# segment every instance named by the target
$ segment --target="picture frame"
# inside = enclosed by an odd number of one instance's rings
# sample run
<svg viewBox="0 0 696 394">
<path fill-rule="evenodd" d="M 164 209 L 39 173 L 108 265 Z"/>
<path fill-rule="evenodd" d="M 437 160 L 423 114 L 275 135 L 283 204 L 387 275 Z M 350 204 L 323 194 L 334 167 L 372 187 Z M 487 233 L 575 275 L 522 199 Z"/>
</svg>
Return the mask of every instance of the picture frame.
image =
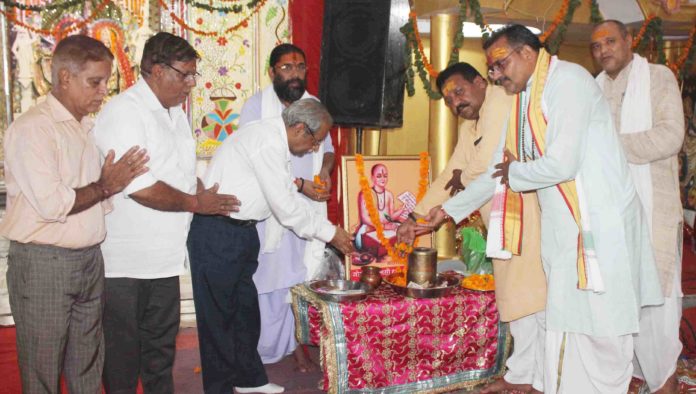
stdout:
<svg viewBox="0 0 696 394">
<path fill-rule="evenodd" d="M 380 217 L 384 236 L 393 246 L 396 242 L 396 226 L 405 220 L 417 204 L 421 167 L 421 158 L 417 156 L 371 156 L 363 157 L 364 173 L 370 187 L 373 203 Z M 343 156 L 341 177 L 342 185 L 341 193 L 343 204 L 344 229 L 355 237 L 356 252 L 346 256 L 346 277 L 351 280 L 359 280 L 362 266 L 376 266 L 381 268 L 381 275 L 386 276 L 405 269 L 405 264 L 392 259 L 378 238 L 377 229 L 371 225 L 360 185 L 356 156 Z M 418 236 L 418 246 L 432 247 L 432 234 Z M 431 179 L 430 162 L 428 156 L 426 180 L 429 188 Z"/>
</svg>

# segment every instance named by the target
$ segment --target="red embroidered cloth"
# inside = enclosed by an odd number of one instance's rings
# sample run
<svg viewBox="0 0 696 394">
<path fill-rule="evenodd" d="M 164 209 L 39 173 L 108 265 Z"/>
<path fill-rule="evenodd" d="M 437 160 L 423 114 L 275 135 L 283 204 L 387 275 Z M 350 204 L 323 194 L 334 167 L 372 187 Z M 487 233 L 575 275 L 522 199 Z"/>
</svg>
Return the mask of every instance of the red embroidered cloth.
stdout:
<svg viewBox="0 0 696 394">
<path fill-rule="evenodd" d="M 357 390 L 362 393 L 377 392 L 440 392 L 472 387 L 502 373 L 510 342 L 507 325 L 499 323 L 494 292 L 477 292 L 458 288 L 449 296 L 432 299 L 410 299 L 397 294 L 385 283 L 366 299 L 356 302 L 334 303 L 321 300 L 302 283 L 292 289 L 297 335 L 301 343 L 321 345 L 323 376 L 322 389 L 335 393 Z"/>
</svg>

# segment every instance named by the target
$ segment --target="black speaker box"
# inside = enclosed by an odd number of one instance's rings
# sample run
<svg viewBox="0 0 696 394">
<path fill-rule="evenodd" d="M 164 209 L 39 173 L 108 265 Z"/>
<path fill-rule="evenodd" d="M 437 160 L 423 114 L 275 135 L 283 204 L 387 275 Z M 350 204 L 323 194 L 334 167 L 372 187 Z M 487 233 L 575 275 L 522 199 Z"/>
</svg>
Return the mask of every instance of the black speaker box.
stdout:
<svg viewBox="0 0 696 394">
<path fill-rule="evenodd" d="M 320 98 L 333 117 L 336 124 L 351 126 L 384 127 L 401 127 L 403 123 L 403 105 L 405 76 L 404 53 L 406 43 L 405 38 L 399 30 L 408 20 L 409 7 L 408 0 L 325 0 L 319 93 Z"/>
</svg>

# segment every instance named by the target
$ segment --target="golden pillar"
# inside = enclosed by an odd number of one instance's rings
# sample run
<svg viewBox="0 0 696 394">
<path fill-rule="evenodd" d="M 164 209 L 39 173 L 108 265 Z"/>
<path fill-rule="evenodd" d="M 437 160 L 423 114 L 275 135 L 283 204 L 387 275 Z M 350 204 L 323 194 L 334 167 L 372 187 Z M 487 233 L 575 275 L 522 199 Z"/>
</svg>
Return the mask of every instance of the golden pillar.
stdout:
<svg viewBox="0 0 696 394">
<path fill-rule="evenodd" d="M 446 106 L 443 100 L 430 100 L 429 111 L 429 152 L 431 159 L 431 171 L 433 178 L 437 177 L 444 169 L 453 151 L 457 141 L 457 119 Z M 440 71 L 447 67 L 456 30 L 463 28 L 457 25 L 457 16 L 453 14 L 436 14 L 430 17 L 431 26 L 430 47 L 430 60 L 434 69 Z M 438 258 L 450 258 L 455 256 L 455 227 L 449 223 L 435 233 L 434 246 L 438 251 Z M 436 89 L 434 78 L 431 82 L 431 86 Z M 452 174 L 444 174 L 445 177 Z"/>
</svg>

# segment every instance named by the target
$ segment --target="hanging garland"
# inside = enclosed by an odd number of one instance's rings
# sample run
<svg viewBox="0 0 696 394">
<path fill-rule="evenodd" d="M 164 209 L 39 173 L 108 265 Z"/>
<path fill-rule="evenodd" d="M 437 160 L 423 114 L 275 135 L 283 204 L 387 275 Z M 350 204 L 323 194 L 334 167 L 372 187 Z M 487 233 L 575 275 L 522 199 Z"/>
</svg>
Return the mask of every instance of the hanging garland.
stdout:
<svg viewBox="0 0 696 394">
<path fill-rule="evenodd" d="M 551 54 L 554 55 L 558 52 L 563 41 L 568 27 L 572 21 L 575 10 L 581 5 L 581 0 L 565 0 L 561 8 L 566 8 L 561 16 L 560 10 L 556 20 L 554 20 L 553 31 L 549 30 L 543 34 L 547 36 L 542 40 L 540 36 L 541 43 L 544 43 Z M 555 30 L 552 41 L 548 41 L 548 38 Z"/>
<path fill-rule="evenodd" d="M 590 23 L 595 24 L 597 24 L 603 21 L 604 19 L 601 14 L 599 8 L 597 1 L 598 0 L 590 0 Z"/>
<path fill-rule="evenodd" d="M 91 36 L 98 40 L 105 42 L 102 39 L 102 34 L 110 34 L 109 41 L 113 43 L 110 49 L 115 56 L 117 61 L 117 66 L 121 75 L 123 76 L 125 83 L 127 89 L 135 83 L 135 78 L 131 64 L 124 50 L 124 36 L 123 31 L 119 25 L 116 22 L 108 20 L 103 20 L 95 23 L 91 28 L 92 32 Z"/>
<path fill-rule="evenodd" d="M 356 154 L 356 168 L 359 178 L 359 183 L 364 202 L 370 218 L 373 224 L 378 239 L 380 243 L 387 251 L 388 255 L 392 261 L 399 263 L 405 263 L 407 259 L 407 255 L 412 252 L 413 247 L 417 246 L 418 239 L 415 240 L 413 245 L 409 245 L 405 243 L 398 243 L 392 246 L 389 240 L 384 236 L 384 229 L 379 217 L 379 213 L 375 205 L 370 186 L 365 173 L 364 157 L 360 154 Z M 415 200 L 419 203 L 427 191 L 428 183 L 429 164 L 427 151 L 419 154 L 419 189 Z"/>
<path fill-rule="evenodd" d="M 10 23 L 15 24 L 35 33 L 46 36 L 53 36 L 57 38 L 65 37 L 71 33 L 82 29 L 94 21 L 111 2 L 111 0 L 103 0 L 94 10 L 94 12 L 88 17 L 81 20 L 70 19 L 63 28 L 63 23 L 58 23 L 50 29 L 44 28 L 36 28 L 18 20 L 13 11 L 6 11 L 0 10 L 0 13 L 5 16 Z"/>
<path fill-rule="evenodd" d="M 223 36 L 240 29 L 242 27 L 247 27 L 249 19 L 258 12 L 265 4 L 267 0 L 251 0 L 247 5 L 247 7 L 252 8 L 253 7 L 252 11 L 239 22 L 236 24 L 220 33 L 213 31 L 205 31 L 197 29 L 191 26 L 179 16 L 169 9 L 169 7 L 164 0 L 158 0 L 163 11 L 168 12 L 171 18 L 183 29 L 199 35 L 211 37 Z"/>
<path fill-rule="evenodd" d="M 673 71 L 675 75 L 678 79 L 688 73 L 692 66 L 695 52 L 694 47 L 695 38 L 696 34 L 696 25 L 691 30 L 687 42 L 685 46 L 686 50 L 681 53 L 679 57 L 675 63 L 669 64 L 669 68 Z"/>
<path fill-rule="evenodd" d="M 647 48 L 648 49 L 650 41 L 654 40 L 655 44 L 655 50 L 658 56 L 656 63 L 661 64 L 666 64 L 666 57 L 664 51 L 664 43 L 662 25 L 662 19 L 654 15 L 650 15 L 644 22 L 636 37 L 633 40 L 633 50 L 639 53 L 644 53 Z"/>
<path fill-rule="evenodd" d="M 416 93 L 413 87 L 415 74 L 413 70 L 414 66 L 426 92 L 430 99 L 436 100 L 442 97 L 440 93 L 432 89 L 429 76 L 436 79 L 437 75 L 424 53 L 422 41 L 418 31 L 415 11 L 409 14 L 409 20 L 400 30 L 406 38 L 405 53 L 406 58 L 405 63 L 411 65 L 407 71 L 406 75 L 407 79 L 407 93 L 411 96 Z M 413 57 L 413 62 L 410 61 Z"/>
<path fill-rule="evenodd" d="M 245 7 L 249 9 L 254 9 L 261 0 L 250 0 L 246 5 L 236 4 L 229 7 L 221 7 L 212 5 L 212 1 L 208 3 L 201 3 L 194 0 L 185 0 L 186 4 L 193 7 L 205 10 L 212 12 L 230 13 L 234 13 L 238 14 L 242 12 Z M 241 0 L 227 0 L 231 2 L 237 2 Z"/>
</svg>

